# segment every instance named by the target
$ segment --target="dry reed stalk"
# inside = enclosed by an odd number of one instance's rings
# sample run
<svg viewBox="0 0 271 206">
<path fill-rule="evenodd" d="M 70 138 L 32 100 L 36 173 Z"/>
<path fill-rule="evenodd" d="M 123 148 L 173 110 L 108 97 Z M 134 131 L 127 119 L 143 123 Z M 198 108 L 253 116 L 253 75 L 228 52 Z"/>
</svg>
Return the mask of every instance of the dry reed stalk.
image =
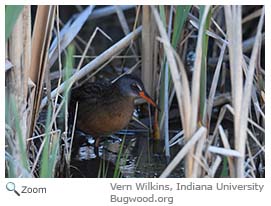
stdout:
<svg viewBox="0 0 271 206">
<path fill-rule="evenodd" d="M 213 178 L 214 177 L 217 170 L 222 160 L 223 159 L 219 156 L 216 156 L 216 158 L 209 170 L 208 173 L 208 177 L 212 177 Z"/>
<path fill-rule="evenodd" d="M 96 27 L 94 31 L 90 37 L 89 40 L 86 45 L 82 55 L 81 56 L 80 60 L 76 69 L 76 71 L 79 71 L 82 65 L 87 53 L 92 42 L 98 31 L 102 33 L 105 37 L 111 41 L 112 41 L 111 37 L 104 32 L 103 30 L 98 27 Z"/>
<path fill-rule="evenodd" d="M 170 146 L 171 147 L 178 143 L 181 144 L 181 142 L 183 139 L 184 132 L 182 129 L 181 131 L 176 134 L 176 135 L 171 138 L 169 142 Z"/>
<path fill-rule="evenodd" d="M 186 155 L 187 155 L 191 148 L 196 144 L 199 139 L 205 137 L 207 131 L 205 127 L 200 127 L 195 133 L 189 140 L 185 145 L 178 153 L 166 168 L 160 176 L 160 178 L 164 178 L 169 176 L 170 174 L 179 163 L 184 157 Z"/>
<path fill-rule="evenodd" d="M 116 5 L 115 7 L 118 18 L 123 31 L 125 35 L 128 35 L 130 32 L 129 26 L 123 11 L 121 8 L 121 6 Z M 133 42 L 130 46 L 130 48 L 136 59 L 136 61 L 139 61 L 135 47 L 135 45 Z M 135 20 L 135 26 L 137 22 Z M 134 28 L 135 30 L 135 27 Z"/>
<path fill-rule="evenodd" d="M 119 21 L 121 25 L 123 31 L 125 35 L 127 35 L 131 32 L 130 31 L 127 20 L 126 19 L 123 11 L 119 5 L 116 5 L 115 7 L 117 15 L 119 19 Z"/>
<path fill-rule="evenodd" d="M 167 62 L 166 63 L 164 72 L 164 130 L 165 150 L 165 154 L 168 160 L 170 157 L 169 136 L 169 89 L 170 85 L 169 70 L 169 66 Z M 170 10 L 168 22 L 168 29 L 167 34 L 169 39 L 171 39 L 172 28 L 173 16 L 173 10 L 174 10 L 173 6 L 170 6 Z"/>
<path fill-rule="evenodd" d="M 187 81 L 180 81 L 180 77 L 179 73 L 178 66 L 182 65 L 181 61 L 180 60 L 180 65 L 177 66 L 177 61 L 176 63 L 175 58 L 174 49 L 171 48 L 170 42 L 162 22 L 156 9 L 154 6 L 151 6 L 155 20 L 159 30 L 161 37 L 160 41 L 163 43 L 164 48 L 169 64 L 172 77 L 172 78 L 176 92 L 176 94 L 180 111 L 181 111 L 180 114 L 182 118 L 182 123 L 184 124 L 184 128 L 185 136 L 188 136 L 189 132 L 188 125 L 186 125 L 189 115 L 190 110 L 189 107 L 190 103 L 189 100 L 190 98 L 189 87 L 183 87 L 182 83 L 186 85 L 184 86 L 188 86 L 188 82 L 186 77 L 186 80 Z M 183 105 L 188 106 L 187 111 L 187 113 L 181 112 L 184 111 Z M 181 95 L 183 95 L 183 93 L 189 97 L 185 99 L 181 98 Z M 181 75 L 182 79 L 183 78 L 187 76 L 185 75 Z M 184 68 L 183 65 L 181 71 L 185 69 Z M 185 101 L 186 100 L 185 104 L 181 101 Z M 183 89 L 184 91 L 181 90 Z"/>
<path fill-rule="evenodd" d="M 241 113 L 242 107 L 241 109 L 243 90 L 243 84 L 242 61 L 242 55 L 243 55 L 241 46 L 242 42 L 241 14 L 241 6 L 225 6 L 225 13 L 227 32 L 229 44 L 230 68 L 231 79 L 232 97 L 232 103 L 234 110 L 235 115 L 234 116 L 234 128 L 235 144 L 235 148 L 240 152 L 239 148 L 243 146 L 240 145 L 240 125 Z M 237 176 L 237 171 L 243 170 L 242 164 L 239 160 L 239 166 L 235 165 L 235 169 L 236 169 L 235 173 Z"/>
<path fill-rule="evenodd" d="M 258 55 L 260 45 L 261 37 L 261 31 L 263 26 L 264 20 L 265 9 L 263 8 L 261 16 L 258 24 L 256 38 L 255 43 L 253 47 L 252 52 L 249 63 L 248 72 L 245 83 L 244 88 L 244 92 L 242 98 L 242 103 L 241 107 L 242 109 L 241 118 L 240 120 L 241 124 L 239 138 L 237 143 L 236 148 L 242 155 L 242 157 L 238 158 L 237 161 L 237 177 L 243 177 L 244 175 L 245 149 L 245 145 L 247 137 L 248 112 L 250 104 L 253 82 L 254 74 L 256 63 L 256 59 Z"/>
<path fill-rule="evenodd" d="M 217 120 L 215 128 L 212 136 L 210 137 L 209 142 L 212 143 L 214 138 L 218 133 L 218 130 L 221 123 L 225 115 L 226 111 L 229 111 L 233 116 L 234 114 L 234 110 L 231 105 L 227 104 L 222 107 L 218 116 L 218 120 Z M 254 126 L 262 132 L 265 133 L 265 130 L 253 121 L 252 119 L 248 118 L 248 122 L 253 126 Z M 251 130 L 247 129 L 248 132 Z"/>
<path fill-rule="evenodd" d="M 57 6 L 56 9 L 56 35 L 58 40 L 57 42 L 58 60 L 58 71 L 60 75 L 59 75 L 57 87 L 58 86 L 61 84 L 62 78 L 62 63 L 60 41 L 60 25 L 59 10 L 59 6 Z M 55 102 L 53 106 L 53 109 L 52 113 L 54 114 L 57 107 L 58 99 L 59 95 L 57 95 L 55 99 Z M 51 95 L 50 92 L 47 93 L 47 98 L 50 99 L 51 99 Z M 51 73 L 47 75 L 50 83 L 51 79 L 49 76 Z M 50 90 L 52 89 L 48 90 L 48 91 L 52 91 Z M 49 68 L 48 69 L 49 71 Z M 64 74 L 63 75 L 64 77 Z"/>
<path fill-rule="evenodd" d="M 155 90 L 155 87 L 153 87 L 154 80 L 155 68 L 154 58 L 157 54 L 154 53 L 155 37 L 155 26 L 152 14 L 151 13 L 150 6 L 144 5 L 142 11 L 142 67 L 141 78 L 144 84 L 146 90 L 153 98 Z"/>
<path fill-rule="evenodd" d="M 261 145 L 261 144 L 257 138 L 255 137 L 250 129 L 247 129 L 248 136 L 251 137 L 251 138 L 260 149 L 261 151 L 265 152 L 265 149 L 263 145 Z"/>
<path fill-rule="evenodd" d="M 226 42 L 225 41 L 224 39 L 215 33 L 209 30 L 207 30 L 205 31 L 206 35 L 209 35 L 207 36 L 211 37 L 217 40 L 222 43 Z M 197 24 L 198 20 L 196 17 L 192 17 L 196 19 L 192 20 L 190 20 L 191 25 L 195 27 L 197 29 L 199 29 L 199 24 L 198 22 Z"/>
<path fill-rule="evenodd" d="M 8 51 L 9 49 L 8 58 L 12 64 L 12 68 L 8 70 L 6 74 L 7 90 L 8 99 L 11 100 L 11 97 L 14 97 L 16 107 L 17 107 L 21 130 L 22 130 L 22 136 L 26 142 L 29 132 L 28 117 L 29 119 L 29 111 L 27 108 L 28 86 L 29 69 L 30 65 L 31 53 L 31 21 L 30 6 L 24 6 L 23 10 L 19 16 L 15 24 L 8 43 Z M 13 129 L 17 132 L 15 128 L 14 121 L 12 124 Z"/>
<path fill-rule="evenodd" d="M 225 149 L 230 149 L 230 145 L 227 137 L 222 126 L 220 124 L 219 127 L 219 132 L 223 145 Z M 234 178 L 235 177 L 234 162 L 232 157 L 228 156 L 227 159 L 228 159 L 229 173 L 231 178 Z"/>
<path fill-rule="evenodd" d="M 143 28 L 139 27 L 134 31 L 132 32 L 128 35 L 115 44 L 98 56 L 93 60 L 86 65 L 80 70 L 74 74 L 71 78 L 67 80 L 69 83 L 69 87 L 71 87 L 73 83 L 79 80 L 99 66 L 109 59 L 113 57 L 116 54 L 120 52 L 123 48 L 127 47 L 132 40 L 138 37 L 142 29 Z M 51 98 L 53 98 L 58 94 L 56 93 L 61 93 L 65 90 L 66 82 L 63 82 L 62 84 L 51 92 Z M 46 106 L 48 100 L 46 96 L 42 101 L 40 106 L 40 110 Z"/>
<path fill-rule="evenodd" d="M 78 64 L 76 69 L 73 70 L 73 74 L 77 71 L 79 71 L 86 57 L 86 55 L 92 42 L 98 31 L 102 34 L 108 39 L 111 41 L 112 41 L 111 37 L 109 36 L 102 30 L 98 27 L 96 27 L 94 31 L 91 35 L 88 41 L 85 45 L 85 48 L 82 54 L 81 56 L 80 54 L 80 60 Z M 82 81 L 78 84 L 76 85 L 78 86 L 83 84 L 89 80 L 89 79 L 95 75 L 105 67 L 108 63 L 112 61 L 113 57 L 112 57 L 108 60 L 95 71 L 96 72 L 91 73 L 91 75 L 87 75 L 87 77 Z M 58 88 L 60 85 L 59 83 Z M 57 94 L 56 97 L 58 96 Z M 97 57 L 96 55 L 95 57 Z"/>
<path fill-rule="evenodd" d="M 254 171 L 256 171 L 256 167 L 255 164 L 253 156 L 252 158 L 252 153 L 251 149 L 249 145 L 249 144 L 248 140 L 246 143 L 246 147 L 248 152 L 246 153 L 248 153 L 248 157 L 249 157 L 245 163 L 245 167 L 250 169 L 246 169 L 244 177 L 249 177 L 255 178 L 256 176 Z M 250 176 L 249 175 L 250 173 Z"/>
<path fill-rule="evenodd" d="M 89 16 L 92 12 L 95 6 L 88 6 L 84 11 L 79 14 L 75 20 L 73 18 L 64 25 L 64 26 L 60 32 L 59 37 L 61 39 L 55 38 L 54 40 L 50 46 L 49 63 L 48 67 L 51 68 L 51 67 L 54 63 L 58 57 L 57 53 L 58 53 L 60 49 L 60 53 L 68 46 L 79 32 L 84 24 L 87 20 Z M 57 49 L 58 45 L 58 42 L 60 42 L 60 48 Z"/>
<path fill-rule="evenodd" d="M 158 12 L 154 6 L 151 6 L 153 14 L 155 18 L 156 23 L 161 36 L 161 38 L 158 38 L 163 44 L 166 56 L 168 61 L 172 79 L 174 84 L 174 89 L 175 87 L 180 114 L 182 120 L 182 124 L 184 129 L 184 135 L 186 142 L 191 136 L 190 124 L 191 112 L 191 100 L 188 80 L 186 74 L 183 63 L 181 61 L 178 55 L 175 51 L 171 46 L 167 33 L 165 29 L 162 21 L 159 16 Z"/>
<path fill-rule="evenodd" d="M 200 79 L 201 69 L 202 53 L 202 49 L 203 35 L 205 22 L 209 11 L 210 6 L 206 6 L 203 13 L 199 31 L 198 34 L 197 44 L 196 49 L 196 56 L 194 64 L 194 70 L 192 79 L 191 100 L 191 104 L 192 110 L 190 122 L 190 131 L 192 135 L 196 130 L 198 126 L 198 110 L 199 106 L 198 106 L 200 98 Z M 189 153 L 186 158 L 186 176 L 189 177 L 193 174 L 193 158 L 194 148 L 191 148 L 190 152 Z"/>
<path fill-rule="evenodd" d="M 230 64 L 231 74 L 231 84 L 233 100 L 234 116 L 234 128 L 235 144 L 235 148 L 241 155 L 241 157 L 236 158 L 235 167 L 236 177 L 244 177 L 245 171 L 244 165 L 245 159 L 245 148 L 247 137 L 247 133 L 248 111 L 250 103 L 251 97 L 251 93 L 253 81 L 256 59 L 260 43 L 261 31 L 263 23 L 264 15 L 264 8 L 262 11 L 261 17 L 258 25 L 255 43 L 252 52 L 249 63 L 249 66 L 246 77 L 245 85 L 243 88 L 243 80 L 242 65 L 243 61 L 242 44 L 241 17 L 241 6 L 225 6 L 225 11 L 227 31 L 229 43 Z"/>
<path fill-rule="evenodd" d="M 94 20 L 95 19 L 100 18 L 111 15 L 116 13 L 116 11 L 115 6 L 105 6 L 107 7 L 99 8 L 100 9 L 95 9 L 90 17 L 90 20 Z M 118 6 L 124 11 L 127 10 L 132 9 L 136 6 L 132 5 L 122 5 Z"/>
<path fill-rule="evenodd" d="M 210 123 L 211 119 L 211 115 L 214 101 L 214 98 L 218 82 L 219 76 L 222 66 L 223 58 L 226 47 L 226 44 L 224 43 L 221 49 L 221 50 L 219 58 L 215 71 L 212 82 L 211 88 L 210 90 L 208 99 L 207 104 L 207 110 L 205 114 L 206 114 L 204 119 L 205 119 L 208 130 L 209 128 Z"/>
<path fill-rule="evenodd" d="M 259 9 L 254 11 L 255 12 L 250 13 L 242 19 L 242 24 L 243 24 L 256 18 L 260 16 L 261 16 L 263 8 Z"/>
<path fill-rule="evenodd" d="M 208 148 L 208 152 L 209 152 L 222 155 L 226 156 L 235 157 L 241 157 L 241 155 L 238 151 L 230 149 L 227 149 L 220 147 L 213 146 L 209 146 Z"/>
<path fill-rule="evenodd" d="M 44 81 L 45 71 L 47 69 L 48 61 L 48 54 L 49 46 L 51 39 L 55 14 L 55 6 L 38 6 L 37 13 L 35 21 L 33 34 L 32 41 L 32 49 L 31 53 L 32 55 L 30 71 L 30 77 L 34 84 L 36 85 L 35 96 L 33 100 L 32 117 L 30 124 L 31 127 L 29 135 L 32 135 L 38 115 L 39 111 L 39 106 L 42 95 L 43 85 Z"/>
<path fill-rule="evenodd" d="M 213 142 L 214 137 L 216 136 L 219 131 L 220 135 L 220 136 L 222 140 L 224 148 L 226 149 L 230 149 L 229 143 L 225 133 L 224 130 L 221 125 L 220 125 L 224 117 L 225 113 L 227 110 L 233 115 L 234 115 L 234 111 L 232 107 L 230 105 L 226 105 L 224 106 L 223 106 L 219 114 L 217 123 L 212 136 L 211 137 L 209 141 L 210 143 Z M 228 156 L 228 160 L 230 173 L 230 177 L 236 177 L 236 166 L 233 161 L 233 157 Z M 247 127 L 247 132 L 254 142 L 261 148 L 259 152 L 264 152 L 265 150 L 264 148 L 249 129 Z M 247 120 L 254 126 L 260 130 L 264 133 L 264 130 L 255 123 L 250 119 Z"/>
<path fill-rule="evenodd" d="M 202 158 L 203 155 L 202 154 L 204 147 L 205 142 L 205 138 L 201 138 L 196 145 L 195 154 L 194 152 L 193 158 L 197 160 L 194 160 L 193 167 L 193 171 L 191 176 L 192 178 L 196 178 L 201 176 L 201 169 L 199 163 Z"/>
</svg>

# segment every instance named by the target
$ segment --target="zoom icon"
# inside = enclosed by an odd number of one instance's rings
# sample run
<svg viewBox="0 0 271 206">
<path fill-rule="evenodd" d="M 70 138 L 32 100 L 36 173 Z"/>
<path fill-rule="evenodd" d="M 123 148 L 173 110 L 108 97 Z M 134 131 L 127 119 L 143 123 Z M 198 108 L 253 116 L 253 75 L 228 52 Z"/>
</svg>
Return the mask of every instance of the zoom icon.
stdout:
<svg viewBox="0 0 271 206">
<path fill-rule="evenodd" d="M 6 185 L 6 189 L 9 191 L 13 191 L 16 195 L 20 196 L 20 193 L 16 190 L 15 185 L 16 184 L 12 182 L 8 182 Z"/>
</svg>

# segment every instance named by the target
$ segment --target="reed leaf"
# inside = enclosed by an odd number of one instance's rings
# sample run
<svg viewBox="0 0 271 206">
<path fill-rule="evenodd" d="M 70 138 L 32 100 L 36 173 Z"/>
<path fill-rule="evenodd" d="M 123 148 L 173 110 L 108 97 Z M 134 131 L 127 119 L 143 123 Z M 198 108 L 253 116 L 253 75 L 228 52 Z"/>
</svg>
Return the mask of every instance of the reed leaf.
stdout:
<svg viewBox="0 0 271 206">
<path fill-rule="evenodd" d="M 165 6 L 163 5 L 159 5 L 159 12 L 161 19 L 163 22 L 165 29 L 166 27 L 166 19 Z"/>
<path fill-rule="evenodd" d="M 7 41 L 11 33 L 16 22 L 18 17 L 22 11 L 23 9 L 23 5 L 6 5 L 5 8 L 5 41 Z"/>
<path fill-rule="evenodd" d="M 117 159 L 114 172 L 113 177 L 113 178 L 117 178 L 120 177 L 121 172 L 120 168 L 121 164 L 121 157 L 123 153 L 124 145 L 126 137 L 126 135 L 123 136 L 125 137 L 123 137 L 119 152 L 118 153 Z"/>
<path fill-rule="evenodd" d="M 192 5 L 185 5 L 181 6 L 176 6 L 176 11 L 174 20 L 172 40 L 172 44 L 173 48 L 176 48 L 180 39 L 183 27 L 186 20 L 188 16 L 191 6 Z"/>
<path fill-rule="evenodd" d="M 45 133 L 45 137 L 44 141 L 45 141 L 42 154 L 41 161 L 41 166 L 40 177 L 44 178 L 48 178 L 53 177 L 52 170 L 50 170 L 50 141 L 51 137 L 50 132 L 50 125 L 52 114 L 51 114 L 52 112 L 51 105 L 49 105 L 47 113 L 46 122 L 46 124 L 45 129 L 46 129 Z"/>
<path fill-rule="evenodd" d="M 200 84 L 200 98 L 199 115 L 198 120 L 202 122 L 205 126 L 206 122 L 204 122 L 204 117 L 206 110 L 206 102 L 207 82 L 207 61 L 208 43 L 209 37 L 206 33 L 206 32 L 209 28 L 211 21 L 212 13 L 210 9 L 204 24 L 203 38 L 202 43 L 202 56 L 201 65 Z M 204 8 L 205 10 L 204 6 L 200 6 L 200 22 L 203 20 Z"/>
</svg>

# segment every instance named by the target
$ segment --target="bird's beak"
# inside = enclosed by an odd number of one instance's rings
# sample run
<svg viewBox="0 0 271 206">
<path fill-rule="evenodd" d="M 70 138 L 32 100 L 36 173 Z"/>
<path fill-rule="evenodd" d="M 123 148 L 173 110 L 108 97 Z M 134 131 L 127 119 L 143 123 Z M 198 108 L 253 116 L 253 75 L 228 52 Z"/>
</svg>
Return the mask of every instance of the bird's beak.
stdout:
<svg viewBox="0 0 271 206">
<path fill-rule="evenodd" d="M 159 110 L 160 111 L 159 107 L 157 105 L 147 93 L 143 91 L 140 91 L 139 94 L 140 97 L 144 99 L 149 103 Z"/>
</svg>

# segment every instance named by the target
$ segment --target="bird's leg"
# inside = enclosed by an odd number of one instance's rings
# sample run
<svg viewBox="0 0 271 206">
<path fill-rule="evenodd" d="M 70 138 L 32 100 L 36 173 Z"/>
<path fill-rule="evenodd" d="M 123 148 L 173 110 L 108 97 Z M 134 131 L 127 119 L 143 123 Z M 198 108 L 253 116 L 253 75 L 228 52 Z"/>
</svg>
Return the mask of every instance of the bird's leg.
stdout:
<svg viewBox="0 0 271 206">
<path fill-rule="evenodd" d="M 97 158 L 98 156 L 99 158 L 99 149 L 100 137 L 96 137 L 98 138 L 95 138 L 94 147 L 94 152 Z"/>
</svg>

